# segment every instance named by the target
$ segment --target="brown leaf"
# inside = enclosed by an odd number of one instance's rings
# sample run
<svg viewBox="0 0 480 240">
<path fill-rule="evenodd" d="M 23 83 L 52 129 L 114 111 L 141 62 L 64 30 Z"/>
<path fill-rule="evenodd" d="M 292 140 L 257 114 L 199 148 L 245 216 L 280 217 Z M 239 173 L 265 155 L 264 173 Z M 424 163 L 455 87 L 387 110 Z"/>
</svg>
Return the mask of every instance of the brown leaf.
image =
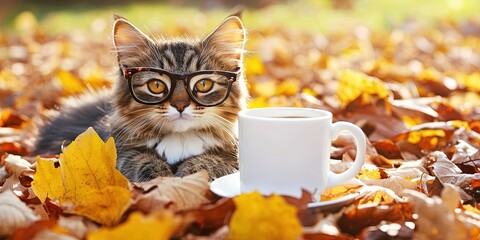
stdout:
<svg viewBox="0 0 480 240">
<path fill-rule="evenodd" d="M 468 143 L 463 140 L 458 140 L 458 143 L 454 146 L 455 151 L 453 154 L 452 159 L 452 163 L 456 164 L 459 168 L 467 166 L 474 168 L 473 172 L 474 172 L 479 169 L 480 165 L 480 151 L 475 147 L 474 147 Z"/>
<path fill-rule="evenodd" d="M 400 150 L 396 144 L 392 141 L 388 139 L 387 139 L 372 143 L 375 148 L 379 154 L 389 159 L 402 159 L 401 155 Z"/>
<path fill-rule="evenodd" d="M 480 173 L 472 174 L 465 174 L 454 164 L 449 160 L 443 152 L 436 151 L 430 154 L 426 157 L 431 164 L 427 165 L 432 174 L 437 177 L 439 181 L 443 184 L 452 184 L 460 188 L 460 194 L 463 200 L 471 200 L 471 197 L 466 194 L 463 189 L 469 188 L 471 180 L 480 178 Z"/>
<path fill-rule="evenodd" d="M 367 240 L 372 240 L 395 239 L 414 239 L 414 230 L 411 228 L 401 224 L 395 223 L 390 223 L 388 224 L 381 224 L 377 226 L 371 227 L 366 228 L 361 232 L 359 238 Z M 412 226 L 414 224 L 410 222 Z"/>
<path fill-rule="evenodd" d="M 342 237 L 347 237 L 342 235 L 340 230 L 337 225 L 339 219 L 344 213 L 349 208 L 344 208 L 339 211 L 335 213 L 327 214 L 329 215 L 320 214 L 317 217 L 315 225 L 311 226 L 303 226 L 303 237 L 309 239 L 325 235 L 325 237 L 329 236 L 331 237 L 336 236 L 342 239 Z"/>
<path fill-rule="evenodd" d="M 7 127 L 19 129 L 22 128 L 24 123 L 28 121 L 27 117 L 12 110 L 7 108 L 8 109 L 4 109 L 0 110 L 0 127 Z"/>
<path fill-rule="evenodd" d="M 188 210 L 180 214 L 188 218 L 192 219 L 192 224 L 185 230 L 188 232 L 199 235 L 204 235 L 209 234 L 218 229 L 222 226 L 229 222 L 229 220 L 236 208 L 232 198 L 223 198 L 213 205 L 207 205 L 197 209 Z"/>
<path fill-rule="evenodd" d="M 179 211 L 189 209 L 197 208 L 204 204 L 209 202 L 206 196 L 209 189 L 209 178 L 206 171 L 201 171 L 183 178 L 173 177 L 160 177 L 144 183 L 134 183 L 136 190 L 136 194 L 133 198 L 135 208 L 147 213 L 163 209 L 172 209 Z"/>
<path fill-rule="evenodd" d="M 26 228 L 21 228 L 16 231 L 12 237 L 12 240 L 17 240 L 34 239 L 40 232 L 54 228 L 56 225 L 56 219 L 52 219 L 50 220 L 38 221 L 34 223 Z"/>
<path fill-rule="evenodd" d="M 346 212 L 339 220 L 338 224 L 343 233 L 347 233 L 355 237 L 360 231 L 366 227 L 378 225 L 381 221 L 387 221 L 397 223 L 403 223 L 407 221 L 413 221 L 413 209 L 411 205 L 407 203 L 399 203 L 391 205 L 361 205 L 356 208 L 353 208 Z"/>
</svg>

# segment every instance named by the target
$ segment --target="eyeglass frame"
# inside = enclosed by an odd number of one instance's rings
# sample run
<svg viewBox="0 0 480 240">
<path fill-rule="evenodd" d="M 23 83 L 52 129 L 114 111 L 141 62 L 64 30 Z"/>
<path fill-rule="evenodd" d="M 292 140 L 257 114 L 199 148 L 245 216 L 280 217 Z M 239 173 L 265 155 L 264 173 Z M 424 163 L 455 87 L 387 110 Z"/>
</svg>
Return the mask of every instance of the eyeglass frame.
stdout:
<svg viewBox="0 0 480 240">
<path fill-rule="evenodd" d="M 186 74 L 181 74 L 173 73 L 163 69 L 154 67 L 130 67 L 124 68 L 120 67 L 123 71 L 122 70 L 123 75 L 128 82 L 130 93 L 134 100 L 142 104 L 151 105 L 155 105 L 163 103 L 169 99 L 170 99 L 173 93 L 176 86 L 177 81 L 183 81 L 188 95 L 191 100 L 200 106 L 209 107 L 217 106 L 225 102 L 230 94 L 232 87 L 233 83 L 237 80 L 241 72 L 240 69 L 235 72 L 219 70 L 201 70 Z M 133 75 L 139 72 L 143 72 L 145 71 L 149 71 L 161 74 L 165 74 L 170 78 L 171 82 L 171 86 L 167 95 L 163 100 L 156 102 L 147 102 L 143 101 L 137 97 L 134 91 L 132 83 L 132 79 Z M 228 85 L 226 94 L 224 98 L 217 103 L 213 104 L 205 104 L 201 103 L 195 99 L 192 92 L 189 90 L 190 82 L 193 77 L 202 74 L 219 74 L 227 77 Z"/>
</svg>

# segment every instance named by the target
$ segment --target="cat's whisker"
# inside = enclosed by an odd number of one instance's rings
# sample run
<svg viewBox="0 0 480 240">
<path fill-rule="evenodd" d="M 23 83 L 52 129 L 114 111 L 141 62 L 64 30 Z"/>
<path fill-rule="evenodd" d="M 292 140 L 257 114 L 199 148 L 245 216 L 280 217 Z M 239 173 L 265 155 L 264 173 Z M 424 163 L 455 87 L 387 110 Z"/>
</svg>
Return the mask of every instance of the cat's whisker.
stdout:
<svg viewBox="0 0 480 240">
<path fill-rule="evenodd" d="M 221 128 L 219 129 L 219 133 L 223 135 L 227 133 L 227 138 L 223 137 L 226 139 L 235 139 L 234 135 L 231 131 L 232 127 L 231 128 L 232 123 L 226 119 L 217 114 L 212 112 L 213 113 L 211 113 L 213 117 L 206 117 L 205 120 L 209 121 L 210 125 L 208 129 L 211 129 L 212 131 L 217 128 Z"/>
</svg>

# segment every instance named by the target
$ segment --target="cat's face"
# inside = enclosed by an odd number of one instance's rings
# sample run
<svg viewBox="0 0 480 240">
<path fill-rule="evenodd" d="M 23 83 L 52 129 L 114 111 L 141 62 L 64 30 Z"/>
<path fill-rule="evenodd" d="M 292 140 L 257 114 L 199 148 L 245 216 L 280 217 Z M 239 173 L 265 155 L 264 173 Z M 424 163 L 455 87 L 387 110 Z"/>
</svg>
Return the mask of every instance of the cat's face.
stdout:
<svg viewBox="0 0 480 240">
<path fill-rule="evenodd" d="M 176 40 L 153 40 L 139 30 L 125 19 L 117 19 L 114 26 L 113 36 L 120 68 L 118 80 L 115 87 L 114 101 L 116 109 L 114 127 L 122 127 L 127 129 L 119 129 L 117 134 L 121 136 L 128 135 L 147 140 L 163 135 L 176 132 L 199 131 L 225 131 L 231 134 L 231 129 L 235 123 L 237 114 L 245 105 L 247 95 L 242 64 L 246 34 L 240 19 L 234 15 L 226 19 L 211 33 L 204 40 L 198 41 L 188 39 Z M 216 106 L 207 106 L 209 101 L 218 101 L 215 94 L 227 94 L 222 88 L 229 87 L 224 84 L 208 81 L 216 76 L 205 75 L 190 77 L 189 82 L 181 76 L 188 76 L 202 70 L 218 70 L 238 73 L 235 81 L 231 83 L 228 96 L 222 103 Z M 125 69 L 152 67 L 160 72 L 148 71 L 130 76 L 129 82 L 124 75 Z M 204 104 L 191 98 L 202 95 L 211 94 L 203 98 Z M 150 105 L 138 102 L 138 98 L 156 103 Z M 162 69 L 173 74 L 169 77 L 161 72 Z M 136 101 L 132 95 L 138 96 Z"/>
</svg>

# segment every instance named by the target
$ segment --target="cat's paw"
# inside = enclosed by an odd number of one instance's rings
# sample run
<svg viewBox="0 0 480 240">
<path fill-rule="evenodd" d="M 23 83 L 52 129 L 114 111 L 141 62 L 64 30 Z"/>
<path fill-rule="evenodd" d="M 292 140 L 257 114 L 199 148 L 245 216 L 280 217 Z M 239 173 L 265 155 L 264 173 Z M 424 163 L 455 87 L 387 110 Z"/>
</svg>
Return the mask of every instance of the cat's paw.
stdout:
<svg viewBox="0 0 480 240">
<path fill-rule="evenodd" d="M 174 175 L 178 177 L 184 177 L 195 173 L 203 169 L 198 167 L 193 164 L 191 164 L 184 162 L 186 163 L 181 164 L 178 168 Z"/>
<path fill-rule="evenodd" d="M 169 165 L 162 159 L 158 158 L 156 154 L 151 152 L 126 151 L 118 158 L 119 163 L 118 167 L 122 174 L 127 177 L 130 181 L 135 182 L 143 182 L 151 180 L 160 176 L 166 177 L 169 176 L 174 176 L 174 175 Z"/>
<path fill-rule="evenodd" d="M 229 174 L 233 173 L 238 171 L 238 163 L 235 161 L 229 161 L 221 160 L 221 158 L 217 158 L 213 157 L 209 158 L 201 157 L 190 159 L 185 161 L 180 165 L 174 175 L 178 177 L 183 177 L 197 172 L 202 170 L 206 170 L 211 180 Z"/>
<path fill-rule="evenodd" d="M 174 176 L 174 175 L 170 168 L 167 164 L 162 163 L 158 164 L 158 160 L 155 165 L 155 163 L 142 165 L 143 166 L 139 167 L 137 175 L 139 180 L 142 182 L 147 181 L 154 179 L 158 177 L 169 177 Z"/>
</svg>

